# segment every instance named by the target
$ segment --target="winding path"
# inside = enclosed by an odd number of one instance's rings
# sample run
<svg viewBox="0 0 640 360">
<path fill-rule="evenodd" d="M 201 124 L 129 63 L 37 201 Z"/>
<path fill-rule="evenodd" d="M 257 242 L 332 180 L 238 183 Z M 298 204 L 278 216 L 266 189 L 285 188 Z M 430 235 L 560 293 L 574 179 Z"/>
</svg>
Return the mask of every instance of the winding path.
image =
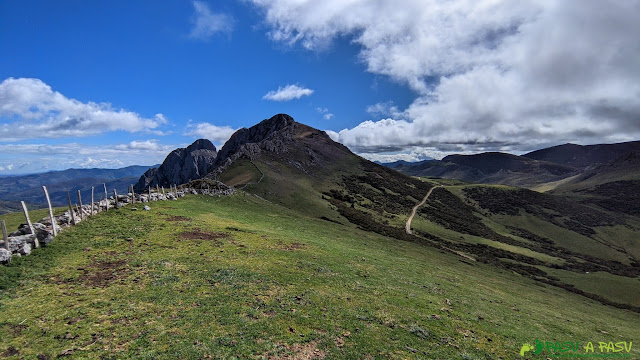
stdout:
<svg viewBox="0 0 640 360">
<path fill-rule="evenodd" d="M 442 187 L 442 185 L 437 185 L 433 187 L 432 187 L 425 196 L 422 201 L 413 207 L 412 212 L 407 221 L 405 229 L 407 234 L 412 234 L 411 227 L 411 223 L 415 215 L 417 210 L 420 206 L 424 205 L 427 200 L 435 188 Z"/>
</svg>

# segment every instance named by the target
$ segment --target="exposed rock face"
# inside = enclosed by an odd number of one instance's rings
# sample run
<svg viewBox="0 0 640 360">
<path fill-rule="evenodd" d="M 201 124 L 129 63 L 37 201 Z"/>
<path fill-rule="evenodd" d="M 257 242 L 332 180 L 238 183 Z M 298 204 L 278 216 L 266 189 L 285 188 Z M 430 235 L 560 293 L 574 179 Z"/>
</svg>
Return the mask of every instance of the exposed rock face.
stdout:
<svg viewBox="0 0 640 360">
<path fill-rule="evenodd" d="M 149 187 L 161 186 L 168 187 L 175 184 L 183 184 L 206 175 L 213 168 L 217 153 L 216 148 L 209 140 L 203 139 L 199 139 L 186 148 L 179 148 L 171 152 L 160 166 L 149 170 L 143 174 L 134 188 L 137 192 L 141 192 L 145 190 Z"/>
<path fill-rule="evenodd" d="M 264 120 L 258 124 L 248 129 L 243 128 L 235 132 L 223 147 L 218 155 L 216 165 L 220 165 L 224 161 L 231 155 L 236 153 L 240 150 L 245 150 L 242 152 L 246 155 L 256 154 L 262 146 L 266 150 L 278 153 L 285 151 L 284 142 L 292 136 L 293 136 L 295 122 L 293 118 L 286 114 L 278 114 L 269 119 Z"/>
<path fill-rule="evenodd" d="M 287 152 L 288 146 L 294 143 L 296 135 L 302 125 L 295 122 L 293 118 L 286 114 L 278 114 L 255 125 L 250 128 L 243 128 L 235 132 L 232 136 L 225 144 L 218 154 L 215 164 L 215 170 L 207 177 L 213 177 L 223 171 L 232 163 L 237 159 L 242 157 L 252 159 L 263 151 L 279 154 Z"/>
</svg>

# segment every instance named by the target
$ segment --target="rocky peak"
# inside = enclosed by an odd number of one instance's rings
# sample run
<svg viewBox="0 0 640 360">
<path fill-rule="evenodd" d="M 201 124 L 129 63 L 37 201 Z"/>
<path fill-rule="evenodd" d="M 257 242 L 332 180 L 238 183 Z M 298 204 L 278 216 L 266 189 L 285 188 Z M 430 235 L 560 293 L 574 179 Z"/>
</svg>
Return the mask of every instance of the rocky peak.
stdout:
<svg viewBox="0 0 640 360">
<path fill-rule="evenodd" d="M 208 139 L 199 139 L 186 148 L 179 148 L 172 151 L 158 168 L 151 169 L 144 173 L 134 187 L 138 191 L 143 191 L 149 187 L 162 186 L 166 187 L 176 184 L 183 184 L 203 176 L 213 169 L 217 153 L 215 146 Z"/>
<path fill-rule="evenodd" d="M 294 132 L 296 123 L 292 117 L 286 114 L 278 114 L 255 125 L 250 128 L 242 128 L 235 132 L 232 136 L 225 144 L 219 152 L 218 156 L 217 165 L 225 160 L 231 155 L 237 152 L 243 146 L 249 144 L 255 144 L 260 143 L 266 140 L 271 142 L 275 150 L 277 143 L 281 143 L 282 141 L 292 137 Z"/>
</svg>

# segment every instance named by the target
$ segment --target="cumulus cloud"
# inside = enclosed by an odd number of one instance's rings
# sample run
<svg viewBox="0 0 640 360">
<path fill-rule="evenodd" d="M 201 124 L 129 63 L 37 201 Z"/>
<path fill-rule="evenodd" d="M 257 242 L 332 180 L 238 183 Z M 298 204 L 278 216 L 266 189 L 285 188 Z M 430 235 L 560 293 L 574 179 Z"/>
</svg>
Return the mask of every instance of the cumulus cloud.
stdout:
<svg viewBox="0 0 640 360">
<path fill-rule="evenodd" d="M 207 4 L 201 1 L 193 1 L 194 11 L 195 11 L 191 21 L 193 26 L 189 35 L 191 38 L 201 40 L 207 40 L 217 33 L 231 33 L 233 29 L 234 20 L 230 15 L 222 13 L 216 13 L 212 12 Z"/>
<path fill-rule="evenodd" d="M 264 94 L 263 99 L 280 102 L 293 100 L 298 99 L 304 96 L 309 96 L 313 94 L 314 90 L 298 86 L 299 85 L 292 84 L 282 87 L 278 87 L 278 89 L 270 91 L 265 95 Z"/>
<path fill-rule="evenodd" d="M 209 123 L 205 122 L 199 123 L 193 123 L 189 122 L 187 126 L 187 131 L 184 135 L 188 136 L 192 136 L 200 138 L 205 138 L 211 140 L 215 144 L 220 146 L 226 142 L 236 130 L 228 126 L 219 126 Z"/>
<path fill-rule="evenodd" d="M 385 75 L 415 90 L 415 101 L 404 110 L 387 103 L 376 104 L 367 109 L 375 118 L 339 132 L 336 139 L 363 152 L 392 149 L 409 151 L 414 146 L 518 151 L 566 142 L 591 143 L 640 139 L 640 49 L 635 34 L 640 33 L 640 0 L 623 0 L 604 2 L 596 0 L 575 1 L 407 0 L 400 6 L 393 0 L 372 1 L 253 0 L 263 10 L 272 40 L 313 50 L 323 47 L 337 37 L 349 37 L 360 49 L 359 58 L 370 73 Z"/>
<path fill-rule="evenodd" d="M 110 131 L 122 130 L 130 132 L 151 131 L 166 123 L 166 118 L 160 113 L 151 118 L 145 118 L 136 113 L 122 109 L 115 109 L 108 103 L 81 102 L 77 100 L 68 98 L 56 91 L 52 90 L 50 86 L 38 79 L 28 78 L 9 78 L 0 83 L 0 119 L 4 120 L 0 127 L 0 139 L 7 141 L 32 138 L 46 138 L 79 137 Z"/>
<path fill-rule="evenodd" d="M 322 114 L 324 119 L 327 120 L 329 120 L 335 116 L 335 114 L 331 113 L 328 108 L 318 107 L 317 106 L 316 111 L 321 114 Z"/>
<path fill-rule="evenodd" d="M 373 116 L 389 116 L 395 118 L 403 117 L 402 113 L 397 106 L 394 105 L 393 101 L 389 101 L 382 103 L 378 103 L 371 105 L 366 108 L 366 112 Z"/>
</svg>

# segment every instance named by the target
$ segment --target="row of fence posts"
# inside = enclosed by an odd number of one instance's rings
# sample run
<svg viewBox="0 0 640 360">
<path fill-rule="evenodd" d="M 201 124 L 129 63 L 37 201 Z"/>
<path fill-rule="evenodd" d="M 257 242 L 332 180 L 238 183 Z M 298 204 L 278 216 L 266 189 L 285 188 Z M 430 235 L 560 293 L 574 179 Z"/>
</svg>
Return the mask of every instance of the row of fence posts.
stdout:
<svg viewBox="0 0 640 360">
<path fill-rule="evenodd" d="M 76 211 L 81 221 L 84 217 L 84 209 L 82 204 L 81 191 L 77 190 L 78 204 L 75 204 L 75 212 L 71 200 L 70 192 L 67 190 L 67 197 L 69 210 L 71 218 L 71 224 L 77 225 L 75 214 Z M 53 212 L 51 201 L 46 186 L 42 186 L 46 198 L 52 230 L 53 237 L 57 236 L 57 224 Z M 25 202 L 21 201 L 22 208 L 30 233 L 36 236 L 34 244 L 36 248 L 40 247 L 38 239 L 31 221 L 29 215 Z M 4 248 L 9 251 L 9 238 L 5 220 L 0 220 L 0 225 L 2 228 L 2 234 L 4 241 Z M 94 207 L 95 203 L 94 194 L 95 189 L 92 185 L 91 190 L 91 199 L 90 216 L 94 216 Z M 105 211 L 109 211 L 109 202 L 106 184 L 103 184 L 104 190 Z M 170 185 L 170 192 L 177 200 L 178 196 L 178 187 L 175 185 Z M 134 204 L 136 200 L 135 197 L 134 185 L 130 185 L 131 197 L 131 202 Z M 119 208 L 118 197 L 117 190 L 114 189 L 115 209 Z M 159 194 L 162 189 L 162 194 L 166 195 L 164 186 L 160 188 L 157 184 L 155 193 Z M 151 201 L 152 187 L 148 188 L 148 202 Z M 100 200 L 97 207 L 96 214 L 100 211 Z"/>
</svg>

